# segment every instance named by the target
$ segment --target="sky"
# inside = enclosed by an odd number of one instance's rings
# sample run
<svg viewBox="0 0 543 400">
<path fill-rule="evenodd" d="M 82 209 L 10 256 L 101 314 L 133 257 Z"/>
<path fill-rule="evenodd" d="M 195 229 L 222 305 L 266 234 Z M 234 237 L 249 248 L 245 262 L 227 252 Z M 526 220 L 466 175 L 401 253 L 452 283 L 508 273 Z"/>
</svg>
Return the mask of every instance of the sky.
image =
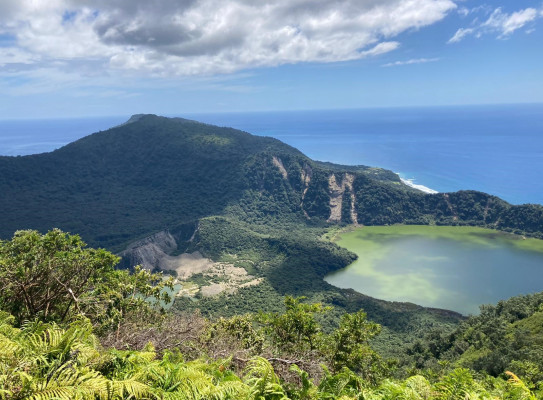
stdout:
<svg viewBox="0 0 543 400">
<path fill-rule="evenodd" d="M 54 118 L 152 113 L 178 116 L 184 113 L 420 106 L 543 102 L 543 1 L 507 0 L 478 1 L 466 0 L 24 0 L 0 0 L 0 119 Z"/>
</svg>

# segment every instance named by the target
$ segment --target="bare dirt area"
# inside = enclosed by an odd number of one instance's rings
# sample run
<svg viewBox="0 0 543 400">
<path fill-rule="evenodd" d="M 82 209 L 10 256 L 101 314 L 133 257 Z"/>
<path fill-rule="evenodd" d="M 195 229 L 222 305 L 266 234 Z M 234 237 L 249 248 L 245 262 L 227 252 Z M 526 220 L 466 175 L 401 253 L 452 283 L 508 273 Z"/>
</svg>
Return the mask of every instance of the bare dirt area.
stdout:
<svg viewBox="0 0 543 400">
<path fill-rule="evenodd" d="M 160 260 L 160 267 L 165 270 L 175 270 L 178 274 L 177 278 L 178 282 L 183 284 L 184 290 L 179 291 L 179 295 L 188 296 L 193 296 L 200 292 L 202 296 L 208 297 L 217 295 L 223 292 L 230 293 L 234 293 L 240 288 L 259 284 L 263 279 L 249 275 L 245 269 L 228 263 L 216 263 L 204 257 L 198 252 L 192 253 L 185 253 L 178 256 L 167 256 Z M 191 277 L 196 274 L 201 274 L 207 283 L 201 286 L 191 282 Z M 198 286 L 199 290 L 195 290 Z"/>
<path fill-rule="evenodd" d="M 165 256 L 160 263 L 160 268 L 164 270 L 170 269 L 176 271 L 178 275 L 178 279 L 183 280 L 190 278 L 193 274 L 202 273 L 213 268 L 214 264 L 211 260 L 204 258 L 200 252 L 197 251 L 193 253 L 184 253 L 178 256 Z"/>
</svg>

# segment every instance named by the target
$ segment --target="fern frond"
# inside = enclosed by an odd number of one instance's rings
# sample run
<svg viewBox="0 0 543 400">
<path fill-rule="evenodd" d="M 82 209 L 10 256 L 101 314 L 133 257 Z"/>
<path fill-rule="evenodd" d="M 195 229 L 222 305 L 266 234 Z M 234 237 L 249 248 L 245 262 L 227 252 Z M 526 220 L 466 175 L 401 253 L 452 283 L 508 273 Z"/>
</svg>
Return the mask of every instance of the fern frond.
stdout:
<svg viewBox="0 0 543 400">
<path fill-rule="evenodd" d="M 406 390 L 409 394 L 410 398 L 424 400 L 430 398 L 431 394 L 431 386 L 428 380 L 424 377 L 420 375 L 416 375 L 410 377 L 406 379 L 404 386 L 405 386 Z"/>
<path fill-rule="evenodd" d="M 505 374 L 509 376 L 508 383 L 513 386 L 517 390 L 518 398 L 521 400 L 536 400 L 535 394 L 532 393 L 532 392 L 520 378 L 516 375 L 510 371 L 506 371 Z"/>
<path fill-rule="evenodd" d="M 74 394 L 74 387 L 53 387 L 51 388 L 43 388 L 37 391 L 31 395 L 27 397 L 27 400 L 70 400 L 75 399 Z"/>
<path fill-rule="evenodd" d="M 3 311 L 0 311 L 0 335 L 3 335 L 7 337 L 13 337 L 17 336 L 20 332 L 20 330 L 14 327 L 15 318 L 11 315 Z"/>
<path fill-rule="evenodd" d="M 250 397 L 257 399 L 263 398 L 268 399 L 287 399 L 286 395 L 272 366 L 269 361 L 261 357 L 255 357 L 250 360 L 246 369 L 246 383 L 250 388 Z"/>
<path fill-rule="evenodd" d="M 14 357 L 18 353 L 22 351 L 22 346 L 18 343 L 10 339 L 2 334 L 0 334 L 0 359 L 10 359 Z"/>
<path fill-rule="evenodd" d="M 218 400 L 233 399 L 239 399 L 244 398 L 250 393 L 250 389 L 247 385 L 240 381 L 229 381 L 218 384 L 211 392 L 209 397 L 212 399 Z"/>
<path fill-rule="evenodd" d="M 144 398 L 155 397 L 152 390 L 150 386 L 137 380 L 132 378 L 133 379 L 119 380 L 113 380 L 109 382 L 110 387 L 110 391 L 111 397 L 116 398 L 125 398 L 125 396 L 133 398 Z"/>
<path fill-rule="evenodd" d="M 51 375 L 33 382 L 32 389 L 32 394 L 27 398 L 31 400 L 68 399 L 93 400 L 97 398 L 107 400 L 110 392 L 110 386 L 109 381 L 98 372 L 87 368 L 79 369 L 70 364 L 64 364 Z"/>
</svg>

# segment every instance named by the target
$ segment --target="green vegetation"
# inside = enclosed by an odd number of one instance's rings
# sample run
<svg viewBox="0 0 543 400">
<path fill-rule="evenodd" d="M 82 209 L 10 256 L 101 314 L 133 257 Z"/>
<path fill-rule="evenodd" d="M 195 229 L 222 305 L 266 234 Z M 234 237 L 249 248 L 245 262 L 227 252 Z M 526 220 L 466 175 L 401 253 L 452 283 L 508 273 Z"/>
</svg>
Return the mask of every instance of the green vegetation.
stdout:
<svg viewBox="0 0 543 400">
<path fill-rule="evenodd" d="M 445 339 L 436 332 L 417 344 L 404 356 L 402 368 L 398 368 L 398 361 L 385 360 L 371 348 L 371 339 L 379 334 L 380 326 L 367 320 L 363 311 L 343 315 L 338 326 L 329 333 L 324 332 L 318 319 L 332 310 L 318 303 L 305 303 L 302 298 L 285 297 L 285 312 L 237 316 L 212 322 L 192 313 L 182 316 L 164 315 L 152 307 L 153 302 L 143 300 L 146 288 L 153 289 L 158 296 L 164 285 L 159 278 L 136 270 L 132 275 L 124 270 L 121 277 L 111 273 L 108 263 L 116 257 L 103 250 L 87 249 L 77 236 L 70 236 L 56 230 L 42 236 L 32 231 L 21 231 L 9 242 L 2 242 L 0 264 L 2 281 L 12 292 L 27 278 L 52 274 L 56 278 L 40 281 L 40 290 L 47 294 L 59 288 L 55 269 L 44 271 L 47 265 L 56 263 L 60 272 L 70 271 L 75 278 L 89 273 L 82 258 L 102 268 L 76 296 L 68 314 L 53 308 L 49 313 L 31 309 L 24 297 L 2 296 L 0 315 L 0 399 L 287 399 L 458 399 L 473 398 L 536 399 L 543 391 L 541 356 L 541 329 L 543 294 L 514 299 L 484 309 L 481 316 L 469 319 Z M 96 293 L 96 286 L 112 287 L 121 281 L 125 285 L 140 282 L 130 288 L 132 307 L 125 307 L 114 326 L 106 313 L 88 312 L 79 300 Z M 25 311 L 25 322 L 3 310 Z M 426 370 L 412 370 L 413 366 L 421 367 L 423 356 Z M 504 364 L 496 364 L 496 357 L 500 357 L 509 361 Z M 447 360 L 432 367 L 428 364 L 433 360 Z M 114 295 L 105 303 L 115 303 L 119 298 Z M 56 299 L 65 306 L 67 295 Z M 511 367 L 520 377 L 502 368 Z M 98 336 L 93 335 L 93 327 L 99 327 Z M 75 282 L 67 280 L 66 287 Z"/>
<path fill-rule="evenodd" d="M 17 231 L 11 241 L 0 241 L 0 308 L 12 314 L 17 325 L 34 318 L 62 323 L 84 316 L 91 319 L 95 324 L 97 330 L 102 332 L 118 325 L 127 314 L 148 314 L 152 312 L 151 299 L 155 301 L 170 302 L 170 296 L 163 290 L 166 286 L 173 290 L 172 280 L 163 280 L 161 274 L 153 274 L 138 268 L 132 273 L 126 270 L 116 270 L 114 267 L 120 259 L 106 250 L 87 248 L 85 243 L 76 235 L 70 235 L 56 229 L 42 235 L 35 231 Z"/>
<path fill-rule="evenodd" d="M 543 376 L 543 340 L 542 331 L 543 292 L 538 294 L 514 297 L 508 300 L 499 302 L 495 305 L 488 305 L 482 306 L 480 315 L 471 317 L 464 321 L 453 333 L 443 333 L 436 329 L 428 334 L 423 340 L 417 341 L 408 352 L 411 358 L 419 368 L 427 368 L 441 360 L 460 366 L 477 370 L 493 375 L 499 375 L 505 370 L 513 370 L 524 379 L 529 387 L 541 387 Z"/>
<path fill-rule="evenodd" d="M 543 207 L 536 205 L 513 206 L 493 196 L 473 191 L 427 195 L 401 184 L 397 175 L 383 169 L 315 162 L 277 140 L 184 120 L 142 115 L 121 126 L 95 134 L 50 153 L 21 157 L 0 157 L 0 237 L 6 239 L 22 228 L 11 240 L 0 241 L 0 327 L 0 398 L 194 398 L 323 399 L 342 398 L 373 399 L 534 398 L 541 395 L 541 305 L 519 299 L 519 306 L 499 306 L 459 325 L 463 318 L 456 313 L 378 300 L 350 290 L 337 289 L 322 280 L 329 273 L 345 267 L 357 256 L 324 238 L 339 227 L 353 223 L 368 225 L 406 224 L 478 226 L 543 238 Z M 118 259 L 107 251 L 86 248 L 81 239 L 53 228 L 79 233 L 89 244 L 120 252 L 136 240 L 167 230 L 176 243 L 166 251 L 170 256 L 197 250 L 214 261 L 230 262 L 262 280 L 260 284 L 215 297 L 177 298 L 169 314 L 162 309 L 173 290 L 172 281 L 137 268 L 132 271 L 115 269 Z M 331 215 L 331 196 L 342 206 L 337 224 L 327 222 Z M 332 174 L 344 193 L 333 193 L 328 183 Z M 130 253 L 119 266 L 134 267 Z M 192 278 L 203 284 L 209 279 L 203 274 Z M 534 246 L 535 242 L 523 239 L 519 247 Z M 506 377 L 506 368 L 517 374 Z M 343 182 L 352 179 L 352 189 Z"/>
<path fill-rule="evenodd" d="M 379 334 L 380 326 L 367 320 L 363 311 L 343 314 L 337 327 L 327 334 L 320 320 L 333 310 L 318 303 L 305 303 L 303 298 L 285 297 L 284 312 L 240 315 L 209 322 L 197 314 L 163 315 L 147 295 L 160 298 L 164 283 L 160 277 L 137 270 L 133 273 L 112 270 L 110 264 L 116 258 L 108 251 L 87 249 L 78 237 L 54 230 L 43 236 L 31 231 L 19 231 L 12 240 L 1 242 L 0 269 L 2 284 L 9 289 L 9 296 L 3 293 L 0 306 L 0 398 L 5 399 L 338 399 L 459 399 L 472 398 L 535 399 L 543 392 L 541 323 L 543 312 L 543 294 L 517 298 L 484 308 L 480 316 L 469 319 L 447 337 L 436 331 L 417 343 L 399 360 L 386 360 L 371 347 L 371 339 Z M 56 301 L 63 307 L 49 307 L 49 311 L 30 307 L 27 297 L 16 295 L 19 287 L 23 293 L 35 286 L 40 286 L 33 299 L 57 291 Z M 85 306 L 84 299 L 100 293 L 95 303 L 122 304 L 113 325 L 109 314 Z M 126 287 L 131 295 L 121 296 L 96 289 Z M 97 277 L 90 274 L 86 262 L 100 270 Z M 76 283 L 82 288 L 76 292 L 68 289 Z M 88 285 L 77 280 L 88 275 Z M 52 275 L 51 279 L 35 280 Z M 20 314 L 11 315 L 6 310 Z"/>
<path fill-rule="evenodd" d="M 343 166 L 312 161 L 295 149 L 271 138 L 257 137 L 241 131 L 184 120 L 143 115 L 126 124 L 86 137 L 50 153 L 20 157 L 0 157 L 0 206 L 3 212 L 0 218 L 0 237 L 9 238 L 18 229 L 35 229 L 44 232 L 55 227 L 78 233 L 89 243 L 118 251 L 136 239 L 164 229 L 179 230 L 182 240 L 188 240 L 191 234 L 178 227 L 192 225 L 205 216 L 228 215 L 247 223 L 260 225 L 281 222 L 295 223 L 301 226 L 324 225 L 330 214 L 330 191 L 327 180 L 334 173 L 338 183 L 342 182 L 346 173 L 354 175 L 353 191 L 359 224 L 370 225 L 405 223 L 484 226 L 541 236 L 543 229 L 543 207 L 534 205 L 512 206 L 495 197 L 476 192 L 461 192 L 446 194 L 426 195 L 400 184 L 398 176 L 389 171 L 361 166 Z M 286 179 L 271 158 L 280 159 L 287 173 Z M 343 215 L 343 222 L 351 222 L 348 215 Z"/>
<path fill-rule="evenodd" d="M 463 369 L 455 370 L 433 383 L 423 376 L 413 376 L 403 381 L 385 380 L 374 386 L 346 368 L 336 375 L 326 371 L 318 384 L 294 363 L 290 368 L 291 373 L 299 376 L 298 383 L 284 383 L 267 359 L 255 356 L 246 362 L 246 366 L 239 377 L 232 371 L 233 359 L 185 361 L 180 353 L 168 350 L 159 356 L 151 344 L 139 351 L 130 350 L 102 349 L 93 333 L 90 324 L 85 321 L 75 322 L 64 328 L 53 324 L 33 323 L 21 329 L 13 327 L 13 317 L 0 312 L 0 398 L 13 400 L 22 399 L 36 400 L 113 399 L 294 399 L 437 399 L 492 398 L 505 398 L 513 400 L 536 399 L 536 395 L 519 379 L 513 374 L 508 382 L 501 380 L 476 380 L 470 371 Z"/>
</svg>

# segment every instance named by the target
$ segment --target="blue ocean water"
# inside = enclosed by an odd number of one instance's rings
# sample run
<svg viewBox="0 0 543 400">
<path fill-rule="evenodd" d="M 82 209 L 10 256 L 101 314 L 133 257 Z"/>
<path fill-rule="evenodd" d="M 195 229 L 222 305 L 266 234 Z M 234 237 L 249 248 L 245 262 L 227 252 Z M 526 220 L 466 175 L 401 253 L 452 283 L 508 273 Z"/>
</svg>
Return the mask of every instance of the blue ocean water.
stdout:
<svg viewBox="0 0 543 400">
<path fill-rule="evenodd" d="M 0 155 L 14 156 L 19 155 L 28 155 L 52 151 L 83 137 L 101 130 L 106 130 L 127 121 L 128 116 L 116 117 L 82 118 L 64 119 L 24 120 L 0 120 Z"/>
<path fill-rule="evenodd" d="M 514 204 L 543 202 L 543 105 L 525 105 L 368 109 L 245 113 L 201 114 L 180 114 L 179 116 L 217 125 L 234 127 L 257 135 L 272 136 L 297 148 L 313 159 L 348 164 L 377 166 L 393 170 L 406 179 L 413 179 L 414 183 L 442 192 L 470 189 L 482 191 L 499 196 Z M 0 121 L 0 155 L 23 155 L 52 150 L 88 134 L 119 124 L 127 120 L 127 116 L 119 117 L 34 121 Z"/>
<path fill-rule="evenodd" d="M 412 179 L 414 183 L 442 192 L 447 192 L 468 189 L 483 191 L 500 197 L 513 204 L 534 203 L 543 204 L 543 104 L 531 105 L 505 105 L 483 106 L 371 109 L 224 114 L 195 114 L 186 116 L 200 121 L 223 126 L 231 126 L 255 134 L 275 137 L 299 149 L 313 159 L 344 164 L 377 166 L 392 170 L 405 179 Z"/>
</svg>

